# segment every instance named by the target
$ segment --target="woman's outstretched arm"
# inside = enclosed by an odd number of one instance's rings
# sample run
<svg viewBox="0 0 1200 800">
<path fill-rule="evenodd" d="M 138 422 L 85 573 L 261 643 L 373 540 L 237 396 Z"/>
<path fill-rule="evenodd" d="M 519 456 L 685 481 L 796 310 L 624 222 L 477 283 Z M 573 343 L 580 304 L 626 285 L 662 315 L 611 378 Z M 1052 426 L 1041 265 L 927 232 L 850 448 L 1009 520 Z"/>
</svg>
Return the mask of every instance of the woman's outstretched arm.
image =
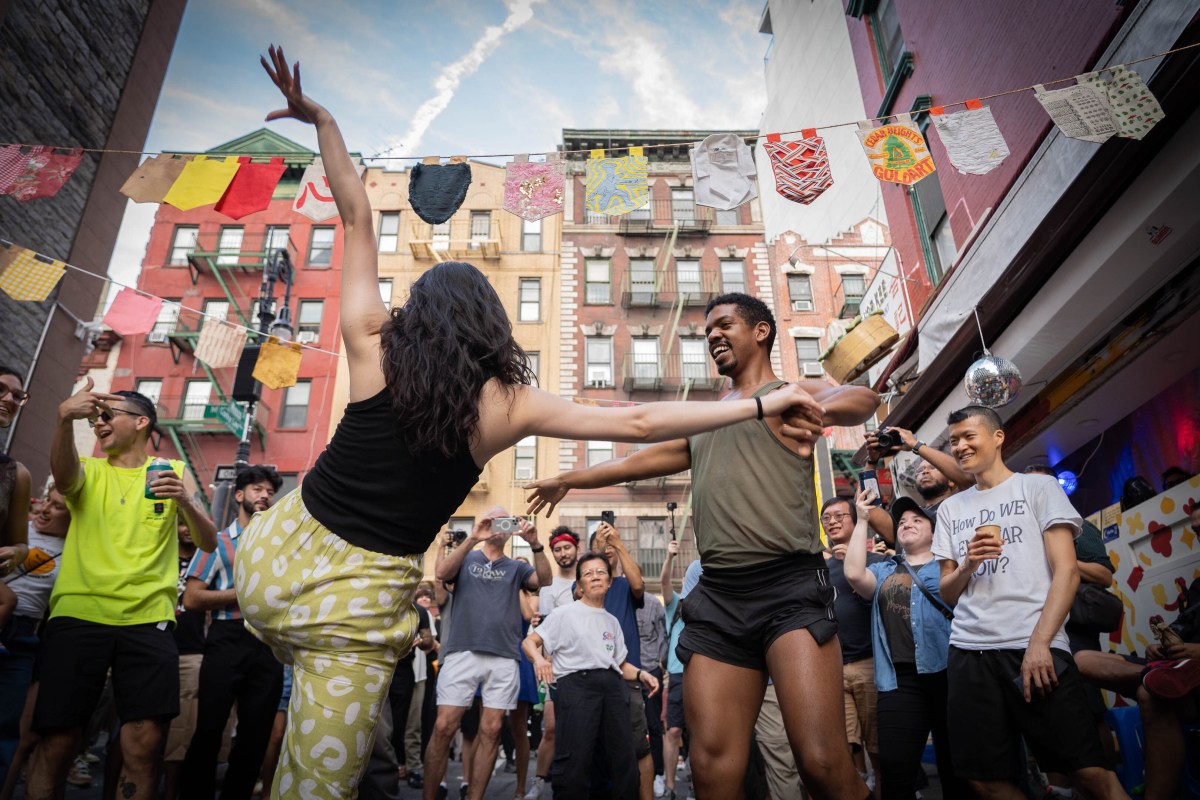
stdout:
<svg viewBox="0 0 1200 800">
<path fill-rule="evenodd" d="M 271 45 L 262 65 L 287 101 L 287 108 L 274 111 L 267 115 L 266 120 L 289 118 L 316 125 L 319 147 L 331 191 L 344 227 L 340 312 L 340 326 L 349 359 L 351 400 L 365 399 L 378 392 L 385 383 L 379 364 L 379 329 L 389 316 L 381 301 L 378 288 L 378 266 L 371 209 L 366 192 L 336 122 L 330 112 L 303 94 L 301 86 L 299 63 L 289 66 L 282 49 Z"/>
</svg>

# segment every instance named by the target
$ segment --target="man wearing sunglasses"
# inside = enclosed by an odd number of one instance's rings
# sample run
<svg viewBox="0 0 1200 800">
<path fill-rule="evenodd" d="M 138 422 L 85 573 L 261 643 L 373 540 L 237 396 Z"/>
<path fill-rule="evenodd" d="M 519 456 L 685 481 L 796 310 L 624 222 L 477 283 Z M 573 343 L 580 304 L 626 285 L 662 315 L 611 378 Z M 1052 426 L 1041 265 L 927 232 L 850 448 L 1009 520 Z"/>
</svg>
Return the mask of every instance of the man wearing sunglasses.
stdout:
<svg viewBox="0 0 1200 800">
<path fill-rule="evenodd" d="M 157 783 L 156 769 L 166 723 L 179 712 L 178 653 L 170 627 L 174 624 L 178 573 L 177 519 L 182 518 L 198 547 L 210 553 L 217 545 L 215 526 L 195 498 L 196 486 L 181 478 L 184 463 L 175 460 L 147 486 L 147 443 L 158 418 L 153 402 L 137 392 L 97 392 L 90 376 L 85 387 L 60 405 L 51 449 L 51 471 L 73 517 L 62 555 L 59 576 L 50 598 L 50 618 L 43 637 L 39 695 L 31 727 L 43 737 L 32 762 L 27 789 L 29 797 L 52 797 L 80 746 L 82 729 L 94 709 L 110 669 L 120 725 L 120 743 L 124 761 L 120 778 L 120 797 L 130 800 L 153 797 Z M 87 419 L 94 429 L 103 457 L 79 457 L 74 444 L 74 422 Z"/>
</svg>

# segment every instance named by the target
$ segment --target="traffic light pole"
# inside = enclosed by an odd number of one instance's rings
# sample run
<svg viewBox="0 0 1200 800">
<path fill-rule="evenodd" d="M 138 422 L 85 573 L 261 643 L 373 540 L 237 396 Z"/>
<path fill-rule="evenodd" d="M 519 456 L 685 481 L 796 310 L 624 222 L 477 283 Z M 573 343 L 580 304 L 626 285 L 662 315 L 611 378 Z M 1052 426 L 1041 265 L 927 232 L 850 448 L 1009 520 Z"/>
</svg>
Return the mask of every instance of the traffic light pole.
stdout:
<svg viewBox="0 0 1200 800">
<path fill-rule="evenodd" d="M 264 266 L 258 301 L 258 329 L 255 338 L 258 347 L 272 335 L 284 340 L 290 339 L 292 332 L 290 310 L 290 298 L 293 280 L 293 269 L 287 251 L 281 249 L 272 254 Z M 262 388 L 261 382 L 254 380 L 250 391 L 245 395 L 246 409 L 242 430 L 235 454 L 235 470 L 238 475 L 249 466 L 251 439 Z M 236 508 L 234 504 L 235 480 L 222 480 L 214 485 L 213 517 L 218 530 L 227 527 L 236 517 Z M 274 289 L 277 281 L 284 284 L 284 295 L 279 315 L 275 313 Z M 253 364 L 244 359 L 238 368 L 239 373 L 246 368 L 253 370 Z M 239 398 L 234 397 L 232 401 L 237 402 Z"/>
</svg>

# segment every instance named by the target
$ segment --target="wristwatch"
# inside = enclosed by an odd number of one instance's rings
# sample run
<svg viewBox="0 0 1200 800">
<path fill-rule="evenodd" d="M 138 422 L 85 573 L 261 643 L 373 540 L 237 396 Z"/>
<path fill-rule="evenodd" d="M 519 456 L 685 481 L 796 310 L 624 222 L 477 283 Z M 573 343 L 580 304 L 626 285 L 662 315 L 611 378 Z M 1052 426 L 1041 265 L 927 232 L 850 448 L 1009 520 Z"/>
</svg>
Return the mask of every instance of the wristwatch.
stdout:
<svg viewBox="0 0 1200 800">
<path fill-rule="evenodd" d="M 531 552 L 535 554 L 543 552 L 545 549 L 545 545 L 539 545 L 531 548 Z"/>
<path fill-rule="evenodd" d="M 922 440 L 916 439 L 914 445 L 910 451 L 914 454 L 919 454 L 919 449 L 926 445 Z"/>
<path fill-rule="evenodd" d="M 643 670 L 639 669 L 638 669 L 635 676 L 635 680 L 639 682 L 640 682 L 641 678 L 642 673 L 643 675 Z"/>
</svg>

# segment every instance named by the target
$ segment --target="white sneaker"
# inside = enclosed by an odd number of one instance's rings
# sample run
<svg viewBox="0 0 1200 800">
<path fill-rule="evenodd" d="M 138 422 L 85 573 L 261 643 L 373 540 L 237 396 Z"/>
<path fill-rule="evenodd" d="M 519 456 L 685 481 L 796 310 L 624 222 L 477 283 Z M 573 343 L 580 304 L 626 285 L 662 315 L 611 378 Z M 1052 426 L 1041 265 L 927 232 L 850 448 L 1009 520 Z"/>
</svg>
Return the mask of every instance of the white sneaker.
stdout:
<svg viewBox="0 0 1200 800">
<path fill-rule="evenodd" d="M 665 794 L 665 779 L 663 775 L 658 775 L 654 777 L 653 789 L 653 793 L 656 798 L 661 797 Z"/>
<path fill-rule="evenodd" d="M 524 800 L 541 800 L 545 785 L 544 779 L 540 777 L 534 777 L 528 790 L 524 796 Z"/>
</svg>

